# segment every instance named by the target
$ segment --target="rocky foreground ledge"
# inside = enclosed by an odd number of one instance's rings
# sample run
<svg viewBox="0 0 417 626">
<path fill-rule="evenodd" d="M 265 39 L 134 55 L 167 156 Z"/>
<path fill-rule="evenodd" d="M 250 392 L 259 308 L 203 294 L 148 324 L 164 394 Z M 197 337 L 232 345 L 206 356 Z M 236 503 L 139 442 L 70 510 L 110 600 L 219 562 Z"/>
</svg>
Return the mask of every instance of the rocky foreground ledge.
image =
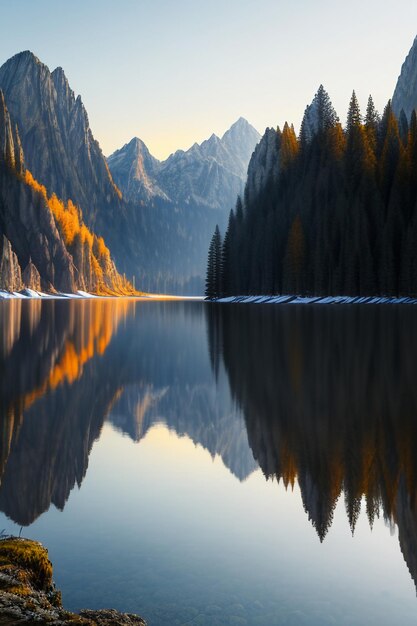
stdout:
<svg viewBox="0 0 417 626">
<path fill-rule="evenodd" d="M 0 540 L 0 625 L 16 626 L 23 624 L 36 624 L 52 626 L 126 626 L 146 626 L 146 621 L 133 614 L 124 614 L 112 609 L 94 611 L 90 610 L 84 610 L 77 614 L 69 612 L 62 607 L 61 592 L 56 588 L 52 578 L 53 570 L 46 548 L 37 542 L 25 539 L 15 538 L 5 538 Z"/>
</svg>

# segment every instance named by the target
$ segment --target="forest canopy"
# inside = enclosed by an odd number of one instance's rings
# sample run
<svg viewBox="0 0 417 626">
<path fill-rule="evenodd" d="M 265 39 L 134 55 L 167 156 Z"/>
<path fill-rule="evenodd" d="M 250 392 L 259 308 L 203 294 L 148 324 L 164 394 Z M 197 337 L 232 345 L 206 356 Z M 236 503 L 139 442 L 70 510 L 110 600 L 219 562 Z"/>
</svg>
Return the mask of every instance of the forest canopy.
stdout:
<svg viewBox="0 0 417 626">
<path fill-rule="evenodd" d="M 238 198 L 235 209 L 231 211 L 227 230 L 222 241 L 216 230 L 209 251 L 206 291 L 208 297 L 254 294 L 338 295 L 359 296 L 385 295 L 390 296 L 417 295 L 417 116 L 414 110 L 409 121 L 403 111 L 397 120 L 389 100 L 380 118 L 370 95 L 365 115 L 361 114 L 355 91 L 351 97 L 345 128 L 341 125 L 327 93 L 321 85 L 312 104 L 307 107 L 298 138 L 293 127 L 286 123 L 282 129 L 268 129 L 253 155 L 243 199 Z M 265 158 L 265 143 L 270 142 L 272 133 L 273 147 Z M 257 185 L 253 182 L 262 177 L 262 183 Z"/>
</svg>

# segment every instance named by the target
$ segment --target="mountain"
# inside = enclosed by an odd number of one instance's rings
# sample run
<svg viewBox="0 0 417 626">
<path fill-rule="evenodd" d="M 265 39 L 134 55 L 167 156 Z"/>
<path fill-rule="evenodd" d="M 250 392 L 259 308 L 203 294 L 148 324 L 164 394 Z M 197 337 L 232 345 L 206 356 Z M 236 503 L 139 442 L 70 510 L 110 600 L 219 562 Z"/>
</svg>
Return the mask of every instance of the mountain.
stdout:
<svg viewBox="0 0 417 626">
<path fill-rule="evenodd" d="M 156 181 L 160 166 L 160 162 L 152 156 L 143 141 L 138 138 L 134 138 L 119 150 L 115 151 L 108 159 L 108 163 L 112 172 L 113 177 L 116 183 L 123 191 L 123 196 L 130 200 L 148 200 L 156 196 L 168 199 L 166 195 L 158 186 Z"/>
<path fill-rule="evenodd" d="M 88 230 L 77 207 L 69 200 L 65 203 L 49 193 L 33 176 L 27 168 L 18 127 L 9 112 L 3 92 L 0 89 L 0 289 L 19 291 L 25 287 L 36 290 L 73 292 L 80 289 L 98 293 L 131 293 L 132 289 L 119 275 L 104 241 Z"/>
<path fill-rule="evenodd" d="M 93 227 L 96 221 L 101 224 L 100 213 L 120 199 L 120 193 L 114 184 L 101 150 L 90 129 L 88 117 L 80 96 L 76 98 L 61 67 L 57 67 L 52 73 L 31 51 L 25 51 L 14 56 L 0 67 L 0 88 L 3 92 L 12 118 L 18 126 L 27 164 L 34 177 L 47 187 L 50 192 L 54 193 L 65 201 L 69 199 L 82 208 L 89 225 Z"/>
<path fill-rule="evenodd" d="M 48 194 L 55 194 L 65 203 L 69 200 L 80 209 L 86 227 L 104 239 L 119 270 L 129 276 L 135 276 L 137 285 L 148 291 L 201 294 L 206 261 L 205 255 L 214 226 L 217 222 L 225 228 L 228 211 L 235 205 L 237 192 L 242 192 L 246 166 L 258 136 L 242 119 L 220 139 L 213 137 L 186 152 L 178 152 L 161 165 L 148 151 L 140 140 L 135 140 L 112 157 L 117 170 L 115 177 L 123 187 L 124 197 L 114 181 L 106 160 L 90 128 L 88 117 L 80 96 L 75 96 L 61 67 L 51 72 L 33 53 L 26 51 L 13 56 L 0 69 L 0 82 L 13 124 L 17 125 L 26 166 L 36 181 L 46 189 Z M 22 262 L 28 263 L 27 248 L 23 255 Z M 37 238 L 36 226 L 31 238 Z"/>
<path fill-rule="evenodd" d="M 417 109 L 417 36 L 402 66 L 400 75 L 398 79 L 392 100 L 392 106 L 395 114 L 398 118 L 403 109 L 409 121 L 413 109 Z"/>
<path fill-rule="evenodd" d="M 200 144 L 195 143 L 188 151 L 179 150 L 161 162 L 153 157 L 141 139 L 135 138 L 108 157 L 108 164 L 113 177 L 125 197 L 134 201 L 147 200 L 153 197 L 162 197 L 169 200 L 176 205 L 202 206 L 228 213 L 235 203 L 237 195 L 242 193 L 248 165 L 252 153 L 260 138 L 259 134 L 245 119 L 241 118 L 220 138 L 214 134 Z"/>
</svg>

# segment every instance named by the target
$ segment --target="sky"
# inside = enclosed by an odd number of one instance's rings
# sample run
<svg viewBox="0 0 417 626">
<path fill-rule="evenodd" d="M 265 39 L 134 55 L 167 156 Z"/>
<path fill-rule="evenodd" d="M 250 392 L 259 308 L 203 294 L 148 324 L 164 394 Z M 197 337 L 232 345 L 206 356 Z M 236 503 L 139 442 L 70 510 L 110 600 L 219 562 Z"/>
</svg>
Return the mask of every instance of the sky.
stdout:
<svg viewBox="0 0 417 626">
<path fill-rule="evenodd" d="M 325 86 L 340 117 L 344 122 L 351 93 L 354 88 L 364 110 L 369 92 L 381 110 L 392 95 L 401 66 L 417 34 L 417 1 L 398 0 L 394 3 L 384 3 L 378 0 L 263 0 L 107 0 L 0 0 L 0 64 L 16 53 L 29 48 L 51 69 L 62 66 L 75 93 L 80 94 L 88 112 L 91 127 L 106 156 L 138 135 L 145 142 L 153 155 L 163 159 L 178 148 L 185 149 L 215 133 L 220 135 L 242 115 L 262 133 L 266 127 L 291 122 L 298 128 L 305 108 L 321 83 Z"/>
</svg>

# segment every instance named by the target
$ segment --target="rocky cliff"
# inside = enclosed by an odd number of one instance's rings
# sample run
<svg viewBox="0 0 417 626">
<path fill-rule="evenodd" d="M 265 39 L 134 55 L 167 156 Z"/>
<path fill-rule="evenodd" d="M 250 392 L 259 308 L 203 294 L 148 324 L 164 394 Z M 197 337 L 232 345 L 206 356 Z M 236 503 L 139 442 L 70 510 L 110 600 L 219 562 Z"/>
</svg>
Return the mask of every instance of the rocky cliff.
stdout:
<svg viewBox="0 0 417 626">
<path fill-rule="evenodd" d="M 31 540 L 8 537 L 0 540 L 0 625 L 14 626 L 33 623 L 55 626 L 75 625 L 80 626 L 146 626 L 146 622 L 137 615 L 122 613 L 112 609 L 96 610 L 84 610 L 77 614 L 66 611 L 62 605 L 61 592 L 57 590 L 53 581 L 53 569 L 48 557 L 48 550 L 41 544 Z"/>
<path fill-rule="evenodd" d="M 417 36 L 402 66 L 400 75 L 398 79 L 392 100 L 392 106 L 395 114 L 398 118 L 403 109 L 409 120 L 413 110 L 417 109 Z"/>
<path fill-rule="evenodd" d="M 132 293 L 131 287 L 117 272 L 109 251 L 102 240 L 88 230 L 77 207 L 70 201 L 65 203 L 49 193 L 45 187 L 39 184 L 30 171 L 26 169 L 24 154 L 17 125 L 12 120 L 3 93 L 0 89 L 0 233 L 2 240 L 0 247 L 0 288 L 16 292 L 25 287 L 36 290 L 72 292 L 80 289 L 97 293 Z"/>
<path fill-rule="evenodd" d="M 4 93 L 12 118 L 19 128 L 27 165 L 34 177 L 47 187 L 50 193 L 54 193 L 65 201 L 69 199 L 82 208 L 90 228 L 101 222 L 101 216 L 107 214 L 108 206 L 115 207 L 121 196 L 114 184 L 101 150 L 90 129 L 88 117 L 80 96 L 76 98 L 61 67 L 52 72 L 31 52 L 27 51 L 17 54 L 0 67 L 0 88 Z"/>
<path fill-rule="evenodd" d="M 246 191 L 249 200 L 253 198 L 266 186 L 268 180 L 277 180 L 279 168 L 280 133 L 272 128 L 267 128 L 262 138 L 256 147 L 250 160 L 248 168 L 247 177 Z"/>
<path fill-rule="evenodd" d="M 127 220 L 127 207 L 121 200 L 121 194 L 113 181 L 105 159 L 91 131 L 87 114 L 80 97 L 76 98 L 61 67 L 51 72 L 32 52 L 26 51 L 13 56 L 0 69 L 0 88 L 3 92 L 14 124 L 18 126 L 26 164 L 35 179 L 47 189 L 48 194 L 54 194 L 65 203 L 70 200 L 81 210 L 86 226 L 97 235 L 103 236 L 118 261 L 122 271 L 131 271 L 132 259 L 131 249 L 136 245 L 131 233 L 135 231 L 134 219 Z M 87 267 L 86 274 L 81 282 L 88 283 L 91 273 Z M 77 271 L 73 280 L 78 281 Z"/>
</svg>

